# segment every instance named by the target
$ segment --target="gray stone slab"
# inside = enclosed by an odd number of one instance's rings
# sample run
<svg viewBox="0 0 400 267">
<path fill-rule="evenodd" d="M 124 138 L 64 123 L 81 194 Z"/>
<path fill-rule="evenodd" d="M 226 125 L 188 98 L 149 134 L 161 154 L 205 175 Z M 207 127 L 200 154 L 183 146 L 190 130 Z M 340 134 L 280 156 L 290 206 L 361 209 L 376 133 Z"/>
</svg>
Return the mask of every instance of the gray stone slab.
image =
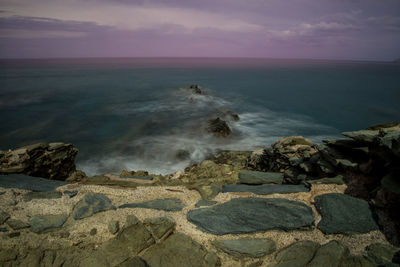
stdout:
<svg viewBox="0 0 400 267">
<path fill-rule="evenodd" d="M 28 201 L 30 201 L 34 199 L 53 199 L 60 198 L 62 197 L 62 193 L 58 191 L 45 191 L 41 192 L 29 192 L 24 195 L 23 196 L 23 200 L 27 202 Z"/>
<path fill-rule="evenodd" d="M 12 174 L 8 175 L 0 175 L 0 187 L 9 188 L 14 188 L 35 191 L 52 191 L 61 186 L 68 184 L 69 183 L 61 181 L 55 180 L 51 180 L 43 178 L 24 175 L 22 174 Z"/>
<path fill-rule="evenodd" d="M 203 200 L 199 200 L 195 205 L 196 208 L 203 206 L 210 206 L 218 203 L 217 201 Z"/>
<path fill-rule="evenodd" d="M 248 185 L 244 185 L 238 184 L 236 185 L 223 185 L 222 190 L 222 192 L 251 192 L 255 194 L 262 195 L 272 194 L 277 193 L 286 194 L 286 193 L 309 192 L 310 190 L 307 186 L 303 185 Z"/>
<path fill-rule="evenodd" d="M 284 177 L 283 173 L 275 172 L 270 172 L 250 171 L 240 171 L 238 175 L 239 181 L 239 183 L 244 184 L 252 185 L 271 184 L 282 184 Z"/>
<path fill-rule="evenodd" d="M 64 214 L 59 214 L 61 215 L 41 215 L 35 216 L 30 219 L 29 224 L 31 225 L 30 229 L 32 232 L 39 233 L 44 233 L 51 230 L 59 228 L 64 224 L 68 217 L 68 216 Z"/>
<path fill-rule="evenodd" d="M 275 255 L 275 259 L 277 263 L 274 267 L 282 267 L 303 266 L 307 266 L 308 262 L 310 262 L 314 256 L 317 250 L 320 246 L 319 244 L 311 241 L 300 241 L 292 244 L 282 249 Z"/>
<path fill-rule="evenodd" d="M 373 218 L 372 213 L 368 204 L 365 200 L 355 198 L 344 194 L 331 193 L 329 194 L 320 195 L 315 197 L 315 205 L 318 211 L 321 215 L 322 219 L 318 225 L 318 227 L 324 234 L 347 234 L 366 233 L 372 230 L 378 229 L 378 225 Z"/>
<path fill-rule="evenodd" d="M 29 223 L 19 220 L 15 219 L 14 219 L 11 219 L 7 220 L 7 225 L 8 225 L 14 230 L 18 230 L 30 227 Z"/>
<path fill-rule="evenodd" d="M 167 198 L 163 199 L 157 199 L 145 202 L 135 203 L 124 204 L 118 207 L 121 208 L 143 208 L 160 210 L 169 211 L 181 211 L 184 207 L 180 199 L 174 198 Z"/>
<path fill-rule="evenodd" d="M 112 209 L 116 209 L 112 204 L 110 200 L 106 195 L 100 194 L 88 194 L 83 197 L 75 206 L 72 213 L 74 219 L 76 220 L 81 219 L 92 216 L 93 215 L 99 212 L 100 212 Z"/>
<path fill-rule="evenodd" d="M 63 191 L 63 195 L 64 194 L 70 197 L 71 198 L 77 195 L 78 193 L 78 191 L 77 190 L 73 190 L 69 191 L 71 190 L 65 190 L 67 191 Z"/>
<path fill-rule="evenodd" d="M 268 199 L 258 198 L 236 198 L 228 202 L 210 207 L 192 210 L 188 212 L 187 219 L 201 230 L 207 232 L 218 235 L 248 233 L 262 232 L 270 230 L 285 230 L 285 231 L 310 227 L 314 222 L 314 218 L 312 208 L 301 202 L 277 198 Z"/>
<path fill-rule="evenodd" d="M 229 239 L 221 240 L 216 240 L 212 242 L 214 246 L 228 254 L 237 258 L 242 258 L 246 257 L 259 258 L 272 253 L 276 250 L 276 243 L 272 239 L 264 238 L 244 238 L 238 239 L 233 240 Z"/>
</svg>

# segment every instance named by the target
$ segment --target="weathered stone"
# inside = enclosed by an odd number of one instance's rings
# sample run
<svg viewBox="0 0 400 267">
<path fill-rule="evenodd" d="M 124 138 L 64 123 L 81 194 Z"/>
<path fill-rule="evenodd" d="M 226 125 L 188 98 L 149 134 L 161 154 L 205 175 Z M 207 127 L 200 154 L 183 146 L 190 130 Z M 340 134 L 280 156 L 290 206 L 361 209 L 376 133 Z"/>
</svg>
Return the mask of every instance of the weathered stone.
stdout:
<svg viewBox="0 0 400 267">
<path fill-rule="evenodd" d="M 338 176 L 330 178 L 330 177 L 323 178 L 314 180 L 307 180 L 308 183 L 313 184 L 319 183 L 326 184 L 336 184 L 340 185 L 344 184 L 343 177 L 342 175 L 338 175 Z"/>
<path fill-rule="evenodd" d="M 141 208 L 154 209 L 168 211 L 179 211 L 183 209 L 184 207 L 180 199 L 174 198 L 166 198 L 164 199 L 159 199 L 151 200 L 146 202 L 136 203 L 122 204 L 124 205 L 119 206 L 119 208 Z"/>
<path fill-rule="evenodd" d="M 220 261 L 215 253 L 206 251 L 201 245 L 194 241 L 189 236 L 179 233 L 178 233 L 172 235 L 163 242 L 155 245 L 146 250 L 142 256 L 143 259 L 147 262 L 149 266 L 156 267 L 172 267 L 181 266 L 204 267 L 220 266 Z"/>
<path fill-rule="evenodd" d="M 80 182 L 85 179 L 88 178 L 85 172 L 84 172 L 80 170 L 74 170 L 65 180 L 66 182 L 77 183 L 75 182 Z"/>
<path fill-rule="evenodd" d="M 261 232 L 274 229 L 286 230 L 290 230 L 309 227 L 313 224 L 314 220 L 312 209 L 308 206 L 300 202 L 276 198 L 272 199 L 254 198 L 237 198 L 225 203 L 207 208 L 196 209 L 188 212 L 187 219 L 198 227 L 200 230 L 218 235 Z"/>
<path fill-rule="evenodd" d="M 358 255 L 357 256 L 353 255 L 349 255 L 351 256 L 346 257 L 343 259 L 342 260 L 340 267 L 375 267 L 377 266 L 366 259 L 362 256 Z M 388 267 L 390 266 L 385 266 Z"/>
<path fill-rule="evenodd" d="M 64 214 L 60 214 L 58 215 L 41 215 L 35 216 L 30 219 L 29 224 L 31 225 L 30 229 L 32 232 L 39 233 L 44 233 L 51 230 L 58 228 L 59 228 L 64 224 L 67 219 L 68 216 Z"/>
<path fill-rule="evenodd" d="M 207 186 L 202 186 L 194 189 L 197 190 L 199 192 L 203 200 L 210 200 L 217 196 L 221 190 L 221 187 L 217 185 L 211 185 Z"/>
<path fill-rule="evenodd" d="M 18 237 L 22 234 L 19 232 L 10 232 L 12 233 L 9 233 L 6 235 L 10 238 Z"/>
<path fill-rule="evenodd" d="M 356 163 L 354 163 L 347 159 L 336 159 L 337 165 L 342 166 L 344 168 L 346 168 L 353 169 L 358 167 L 358 164 Z"/>
<path fill-rule="evenodd" d="M 27 202 L 32 200 L 35 199 L 53 199 L 60 198 L 62 197 L 62 193 L 58 191 L 44 191 L 42 192 L 30 192 L 26 193 L 23 197 L 23 200 Z"/>
<path fill-rule="evenodd" d="M 367 202 L 347 195 L 335 193 L 320 195 L 315 197 L 315 205 L 318 211 L 321 215 L 322 219 L 318 225 L 318 227 L 324 234 L 345 234 L 366 233 L 372 230 L 378 229 L 378 225 L 372 217 L 372 213 Z"/>
<path fill-rule="evenodd" d="M 377 265 L 384 265 L 392 262 L 392 260 L 396 252 L 400 251 L 399 250 L 391 246 L 378 243 L 376 243 L 369 245 L 366 249 L 366 255 L 368 260 Z"/>
<path fill-rule="evenodd" d="M 238 173 L 239 181 L 242 184 L 254 185 L 269 184 L 282 184 L 284 176 L 283 173 L 268 172 L 250 171 L 242 171 Z"/>
<path fill-rule="evenodd" d="M 341 265 L 342 260 L 349 256 L 349 250 L 346 246 L 339 242 L 334 240 L 320 247 L 316 252 L 313 258 L 309 264 L 306 266 L 311 267 L 322 267 L 320 266 L 329 267 L 340 267 Z"/>
<path fill-rule="evenodd" d="M 0 227 L 0 232 L 8 232 L 8 228 L 4 227 Z"/>
<path fill-rule="evenodd" d="M 275 266 L 278 267 L 283 267 L 300 266 L 298 267 L 306 266 L 311 261 L 320 245 L 317 243 L 310 241 L 300 241 L 295 243 L 294 243 L 289 246 L 282 249 L 276 254 L 275 259 L 277 263 Z"/>
<path fill-rule="evenodd" d="M 6 212 L 0 210 L 0 224 L 2 224 L 7 221 L 10 217 L 10 216 L 11 215 Z"/>
<path fill-rule="evenodd" d="M 199 200 L 195 205 L 196 208 L 203 206 L 210 206 L 215 204 L 219 202 L 216 201 L 202 200 Z"/>
<path fill-rule="evenodd" d="M 125 228 L 131 225 L 134 225 L 139 223 L 140 221 L 135 215 L 131 214 L 132 215 L 128 215 L 126 218 Z"/>
<path fill-rule="evenodd" d="M 116 234 L 119 230 L 120 226 L 119 225 L 119 221 L 118 221 L 112 220 L 114 221 L 110 221 L 108 224 L 108 230 L 111 232 L 109 233 Z"/>
<path fill-rule="evenodd" d="M 224 120 L 221 120 L 218 116 L 218 118 L 210 120 L 207 123 L 207 131 L 213 133 L 215 136 L 220 137 L 226 137 L 230 135 L 231 134 L 231 130 L 227 124 Z"/>
<path fill-rule="evenodd" d="M 309 192 L 310 190 L 309 188 L 304 185 L 288 185 L 283 185 L 248 185 L 223 185 L 222 190 L 222 192 L 251 192 L 255 194 L 262 195 L 272 194 L 277 193 L 285 194 L 288 193 Z"/>
<path fill-rule="evenodd" d="M 62 181 L 52 180 L 42 178 L 38 177 L 34 177 L 21 174 L 11 174 L 7 175 L 0 175 L 0 187 L 9 188 L 15 188 L 34 191 L 53 191 L 58 187 L 66 185 L 67 183 Z"/>
<path fill-rule="evenodd" d="M 1 248 L 0 251 L 0 263 L 2 263 L 15 260 L 17 258 L 18 252 L 14 249 L 5 249 Z"/>
<path fill-rule="evenodd" d="M 354 139 L 354 140 L 363 142 L 368 143 L 372 143 L 379 135 L 379 131 L 377 130 L 358 130 L 360 131 L 344 132 L 341 134 L 345 136 Z"/>
<path fill-rule="evenodd" d="M 276 245 L 274 241 L 270 239 L 266 238 L 241 238 L 243 239 L 227 240 L 216 240 L 211 243 L 215 246 L 228 254 L 237 258 L 249 257 L 256 258 L 262 257 L 269 254 L 273 253 L 276 249 Z"/>
<path fill-rule="evenodd" d="M 44 144 L 46 143 L 40 143 L 28 146 L 27 146 L 14 150 L 6 151 L 2 157 L 2 160 L 0 164 L 0 174 L 23 173 L 28 175 L 60 180 L 65 180 L 71 173 L 75 171 L 75 163 L 74 161 L 77 154 L 78 150 L 70 144 L 56 143 Z"/>
<path fill-rule="evenodd" d="M 78 193 L 78 191 L 76 190 L 71 190 L 73 191 L 67 190 L 63 192 L 63 194 L 69 196 L 71 198 L 77 195 Z"/>
<path fill-rule="evenodd" d="M 7 223 L 13 230 L 17 230 L 27 228 L 31 226 L 26 222 L 24 222 L 20 220 L 13 219 L 9 219 L 8 221 L 7 219 Z"/>
<path fill-rule="evenodd" d="M 73 218 L 76 220 L 81 219 L 92 216 L 93 215 L 99 212 L 108 210 L 112 209 L 116 209 L 115 208 L 111 203 L 111 202 L 107 196 L 102 194 L 86 194 L 83 199 L 78 202 L 75 206 L 72 212 Z"/>
<path fill-rule="evenodd" d="M 174 220 L 171 218 L 167 216 L 163 216 L 163 217 L 150 218 L 145 220 L 144 224 L 149 227 L 150 230 L 157 239 L 161 239 L 164 235 L 174 230 L 176 224 Z"/>
</svg>

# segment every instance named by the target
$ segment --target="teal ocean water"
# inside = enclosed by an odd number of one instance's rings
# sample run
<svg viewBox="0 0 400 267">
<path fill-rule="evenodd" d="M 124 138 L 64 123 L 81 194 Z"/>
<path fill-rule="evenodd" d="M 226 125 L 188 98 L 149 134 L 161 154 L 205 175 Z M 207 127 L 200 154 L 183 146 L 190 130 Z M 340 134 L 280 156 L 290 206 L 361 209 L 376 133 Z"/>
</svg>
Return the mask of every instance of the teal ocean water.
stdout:
<svg viewBox="0 0 400 267">
<path fill-rule="evenodd" d="M 250 59 L 177 59 L 170 58 L 128 59 L 65 59 L 43 60 L 0 60 L 0 149 L 4 150 L 36 142 L 71 142 L 80 150 L 77 160 L 78 167 L 91 175 L 106 172 L 117 172 L 123 169 L 144 169 L 157 173 L 168 173 L 182 169 L 189 164 L 200 161 L 218 149 L 251 150 L 267 146 L 281 137 L 293 135 L 302 135 L 315 141 L 340 136 L 340 132 L 364 128 L 370 125 L 390 121 L 400 121 L 400 65 L 392 63 L 337 61 Z M 228 123 L 234 132 L 231 137 L 224 139 L 213 137 L 204 131 L 204 123 L 222 110 L 230 110 L 240 115 L 240 121 Z M 195 95 L 184 88 L 192 84 L 198 84 L 206 95 Z M 187 150 L 189 157 L 184 159 L 177 157 L 181 150 Z"/>
</svg>

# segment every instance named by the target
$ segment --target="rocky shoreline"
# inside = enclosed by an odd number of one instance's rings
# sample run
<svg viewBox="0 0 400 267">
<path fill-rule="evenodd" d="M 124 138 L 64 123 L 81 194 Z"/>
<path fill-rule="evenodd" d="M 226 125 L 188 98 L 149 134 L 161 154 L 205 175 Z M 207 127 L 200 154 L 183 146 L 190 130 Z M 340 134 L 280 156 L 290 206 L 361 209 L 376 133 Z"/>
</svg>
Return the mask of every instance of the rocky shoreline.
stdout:
<svg viewBox="0 0 400 267">
<path fill-rule="evenodd" d="M 397 211 L 399 206 L 400 124 L 391 123 L 371 127 L 365 130 L 344 133 L 345 139 L 325 140 L 323 144 L 316 144 L 300 136 L 284 138 L 260 151 L 221 151 L 200 163 L 188 167 L 183 171 L 168 175 L 155 175 L 139 170 L 89 177 L 75 167 L 76 148 L 69 144 L 58 143 L 33 145 L 9 151 L 0 151 L 0 266 L 275 266 L 400 266 L 400 219 Z M 215 133 L 223 136 L 219 126 Z M 199 88 L 193 86 L 192 90 L 202 93 Z"/>
</svg>

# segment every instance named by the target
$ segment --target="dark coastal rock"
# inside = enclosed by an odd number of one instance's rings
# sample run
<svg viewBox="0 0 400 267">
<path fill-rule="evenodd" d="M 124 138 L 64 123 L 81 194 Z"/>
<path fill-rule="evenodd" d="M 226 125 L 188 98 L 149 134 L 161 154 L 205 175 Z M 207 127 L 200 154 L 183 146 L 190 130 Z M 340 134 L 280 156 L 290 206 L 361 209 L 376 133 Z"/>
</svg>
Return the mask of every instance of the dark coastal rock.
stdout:
<svg viewBox="0 0 400 267">
<path fill-rule="evenodd" d="M 11 215 L 6 212 L 0 210 L 0 224 L 2 224 L 7 221 L 10 217 L 10 216 Z"/>
<path fill-rule="evenodd" d="M 207 131 L 214 134 L 215 136 L 220 137 L 226 137 L 230 135 L 231 134 L 231 130 L 227 124 L 224 120 L 221 120 L 218 116 L 218 118 L 210 120 L 207 123 Z"/>
<path fill-rule="evenodd" d="M 9 188 L 14 188 L 35 191 L 54 191 L 58 187 L 66 185 L 67 183 L 62 181 L 50 180 L 38 177 L 34 177 L 21 174 L 10 174 L 8 175 L 0 175 L 0 187 Z"/>
<path fill-rule="evenodd" d="M 8 225 L 14 230 L 18 230 L 30 227 L 29 223 L 19 220 L 15 219 L 14 219 L 11 219 L 7 220 L 7 225 Z"/>
<path fill-rule="evenodd" d="M 251 192 L 255 194 L 262 195 L 264 195 L 278 193 L 284 194 L 288 193 L 309 192 L 310 190 L 309 188 L 304 185 L 288 185 L 284 184 L 286 185 L 259 185 L 255 186 L 249 185 L 223 185 L 222 190 L 222 192 Z"/>
<path fill-rule="evenodd" d="M 23 200 L 27 202 L 32 200 L 35 199 L 53 199 L 60 198 L 62 197 L 62 193 L 58 191 L 44 191 L 42 192 L 30 192 L 26 193 L 23 197 Z"/>
<path fill-rule="evenodd" d="M 284 176 L 282 173 L 276 172 L 269 172 L 249 171 L 242 171 L 238 173 L 239 181 L 242 184 L 254 185 L 269 184 L 282 184 Z"/>
<path fill-rule="evenodd" d="M 212 242 L 212 244 L 226 253 L 237 258 L 242 258 L 247 257 L 258 258 L 273 253 L 276 249 L 276 244 L 273 240 L 266 238 L 241 238 L 243 239 L 227 240 L 216 240 Z"/>
<path fill-rule="evenodd" d="M 171 218 L 167 216 L 152 218 L 151 218 L 144 220 L 144 225 L 145 225 L 149 228 L 155 238 L 160 239 L 165 235 L 173 231 L 176 225 L 175 221 Z"/>
<path fill-rule="evenodd" d="M 8 228 L 4 227 L 0 227 L 0 232 L 8 232 L 9 231 Z"/>
<path fill-rule="evenodd" d="M 312 209 L 308 206 L 300 202 L 276 198 L 272 199 L 252 198 L 237 198 L 225 203 L 207 208 L 196 209 L 188 212 L 187 219 L 194 224 L 201 230 L 207 232 L 217 235 L 261 232 L 274 229 L 278 229 L 286 231 L 296 229 L 309 227 L 313 224 L 314 220 Z"/>
<path fill-rule="evenodd" d="M 216 201 L 202 200 L 199 200 L 195 205 L 196 208 L 203 206 L 210 206 L 215 204 L 219 202 Z"/>
<path fill-rule="evenodd" d="M 1 191 L 0 194 L 1 195 L 5 194 L 5 191 Z"/>
<path fill-rule="evenodd" d="M 190 159 L 190 152 L 184 149 L 180 149 L 175 152 L 174 156 L 177 160 L 181 160 L 182 161 Z"/>
<path fill-rule="evenodd" d="M 142 256 L 149 266 L 160 267 L 173 267 L 180 266 L 203 267 L 211 267 L 220 266 L 220 260 L 216 254 L 212 252 L 208 252 L 206 249 L 186 235 L 179 233 L 177 233 L 172 235 L 163 242 L 155 245 L 146 250 Z"/>
<path fill-rule="evenodd" d="M 86 194 L 83 199 L 78 202 L 75 206 L 72 212 L 73 218 L 76 220 L 81 219 L 92 216 L 93 215 L 99 212 L 108 210 L 112 209 L 116 209 L 111 203 L 110 199 L 105 195 L 101 194 Z"/>
<path fill-rule="evenodd" d="M 114 221 L 110 221 L 108 224 L 108 229 L 110 233 L 115 234 L 119 231 L 120 228 L 119 221 L 118 221 L 112 220 Z"/>
<path fill-rule="evenodd" d="M 373 263 L 380 266 L 383 265 L 392 263 L 392 260 L 395 254 L 400 251 L 398 248 L 395 248 L 391 246 L 378 243 L 376 243 L 369 245 L 366 249 L 366 255 L 368 260 Z"/>
<path fill-rule="evenodd" d="M 179 211 L 183 209 L 184 207 L 180 199 L 174 198 L 167 198 L 163 199 L 157 199 L 145 202 L 124 204 L 118 207 L 121 208 L 141 208 L 154 209 L 174 212 L 175 211 Z"/>
<path fill-rule="evenodd" d="M 382 187 L 387 191 L 393 193 L 391 194 L 400 195 L 400 178 L 396 177 L 395 178 L 395 174 L 387 174 L 382 178 L 381 183 Z"/>
<path fill-rule="evenodd" d="M 319 244 L 311 241 L 300 241 L 294 243 L 287 247 L 282 249 L 275 255 L 275 259 L 277 263 L 274 267 L 280 267 L 301 266 L 306 266 L 313 258 L 317 250 L 320 246 Z"/>
<path fill-rule="evenodd" d="M 346 246 L 339 242 L 334 240 L 320 247 L 316 252 L 312 260 L 308 263 L 307 267 L 319 267 L 323 266 L 330 267 L 340 267 L 343 260 L 349 256 L 349 250 Z"/>
<path fill-rule="evenodd" d="M 219 110 L 217 114 L 222 120 L 231 121 L 239 121 L 240 119 L 239 115 L 230 110 Z"/>
<path fill-rule="evenodd" d="M 373 143 L 375 140 L 379 135 L 379 130 L 358 130 L 360 131 L 344 132 L 341 134 L 352 139 L 358 141 L 365 143 Z"/>
<path fill-rule="evenodd" d="M 7 151 L 2 155 L 0 162 L 0 174 L 22 173 L 28 175 L 52 179 L 59 180 L 65 180 L 76 170 L 75 163 L 75 158 L 78 152 L 79 151 L 70 144 L 58 143 L 38 143 L 13 150 Z"/>
<path fill-rule="evenodd" d="M 347 234 L 366 233 L 372 230 L 378 229 L 378 225 L 373 218 L 372 213 L 367 202 L 347 195 L 335 193 L 328 194 L 320 195 L 315 197 L 315 205 L 318 211 L 321 215 L 322 219 L 318 225 L 318 227 L 324 234 Z"/>
<path fill-rule="evenodd" d="M 67 190 L 62 192 L 64 193 L 62 194 L 69 196 L 71 198 L 77 195 L 78 193 L 78 191 L 76 190 L 71 190 L 73 191 Z"/>
<path fill-rule="evenodd" d="M 30 226 L 31 226 L 30 229 L 32 232 L 40 234 L 54 229 L 59 228 L 64 224 L 68 217 L 68 216 L 64 214 L 59 214 L 61 215 L 40 215 L 32 217 L 29 222 Z"/>
<path fill-rule="evenodd" d="M 188 89 L 192 91 L 193 93 L 201 95 L 202 93 L 203 95 L 203 93 L 200 88 L 197 84 L 193 84 L 191 85 L 190 85 Z"/>
</svg>

